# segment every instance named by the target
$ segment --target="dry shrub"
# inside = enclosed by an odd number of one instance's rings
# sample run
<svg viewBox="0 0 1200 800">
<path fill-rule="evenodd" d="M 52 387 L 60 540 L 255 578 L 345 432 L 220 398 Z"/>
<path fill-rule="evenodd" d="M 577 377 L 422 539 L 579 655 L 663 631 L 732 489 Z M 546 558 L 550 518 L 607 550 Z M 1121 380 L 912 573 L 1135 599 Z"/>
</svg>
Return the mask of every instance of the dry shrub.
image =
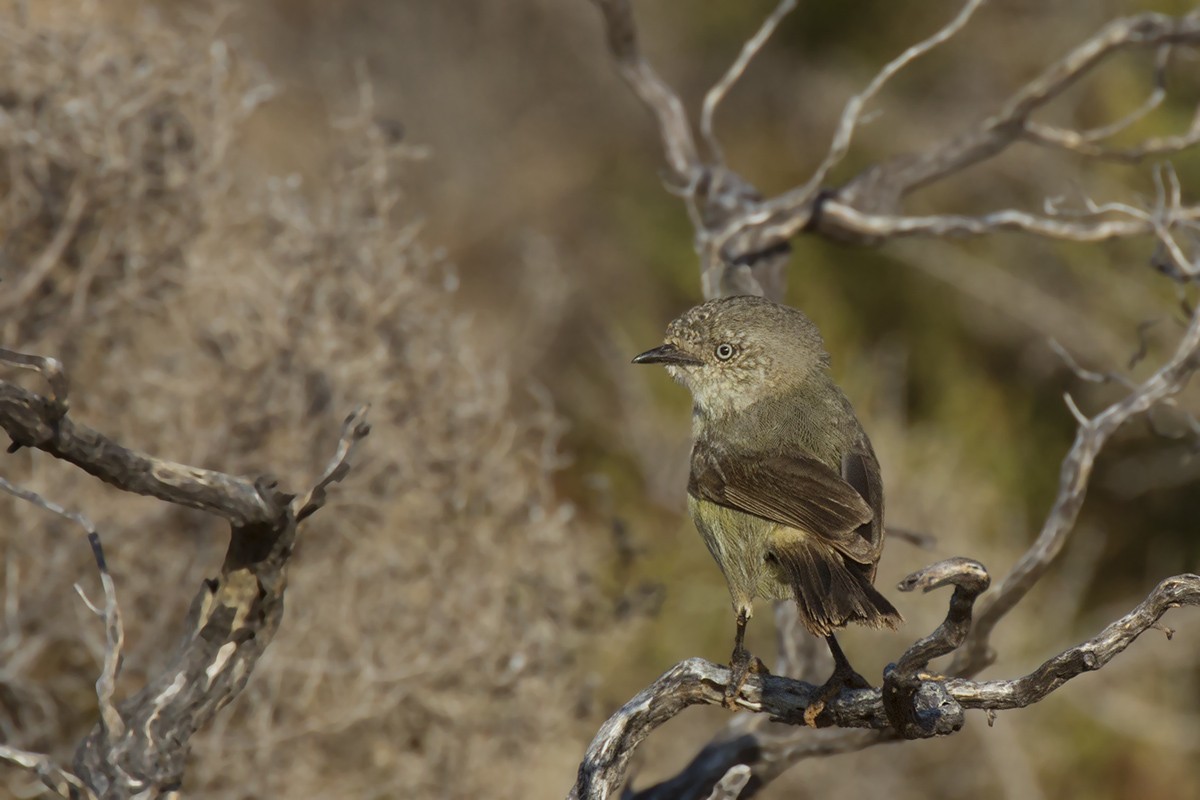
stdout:
<svg viewBox="0 0 1200 800">
<path fill-rule="evenodd" d="M 468 327 L 452 310 L 454 273 L 426 249 L 398 185 L 409 150 L 372 121 L 365 86 L 362 115 L 339 126 L 323 183 L 267 179 L 238 148 L 240 126 L 270 92 L 201 22 L 178 29 L 141 17 L 118 27 L 82 10 L 43 28 L 2 22 L 0 55 L 1 337 L 5 347 L 63 358 L 73 382 L 73 415 L 125 443 L 178 461 L 253 475 L 269 469 L 287 486 L 299 487 L 327 458 L 341 417 L 360 401 L 373 402 L 373 431 L 351 476 L 300 534 L 282 631 L 240 701 L 198 738 L 184 789 L 198 796 L 518 796 L 543 777 L 531 768 L 574 723 L 580 635 L 604 621 L 590 569 L 597 539 L 550 488 L 557 417 L 530 394 L 507 384 L 504 363 L 477 357 Z M 98 671 L 99 626 L 69 590 L 72 582 L 94 583 L 83 533 L 24 504 L 0 500 L 7 605 L 0 645 L 0 733 L 6 741 L 65 757 L 94 717 L 91 683 Z M 190 595 L 225 544 L 219 522 L 114 491 L 38 452 L 4 459 L 5 474 L 93 517 L 104 535 L 129 628 L 125 690 L 163 663 Z M 26 775 L 5 775 L 14 794 L 28 786 Z"/>
</svg>

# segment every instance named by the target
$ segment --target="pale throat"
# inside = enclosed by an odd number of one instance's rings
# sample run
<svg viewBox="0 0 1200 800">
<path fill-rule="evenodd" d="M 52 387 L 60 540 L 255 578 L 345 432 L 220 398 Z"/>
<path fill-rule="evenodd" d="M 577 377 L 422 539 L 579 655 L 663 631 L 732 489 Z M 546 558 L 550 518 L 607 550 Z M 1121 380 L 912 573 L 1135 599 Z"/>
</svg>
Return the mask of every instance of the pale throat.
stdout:
<svg viewBox="0 0 1200 800">
<path fill-rule="evenodd" d="M 782 387 L 770 380 L 764 370 L 756 370 L 751 373 L 743 373 L 737 376 L 716 374 L 705 375 L 702 379 L 681 367 L 667 367 L 673 378 L 688 388 L 693 396 L 693 427 L 695 433 L 699 433 L 700 427 L 711 421 L 718 421 L 742 414 L 750 407 L 777 394 Z"/>
<path fill-rule="evenodd" d="M 771 419 L 786 417 L 784 410 L 804 410 L 807 415 L 823 420 L 830 410 L 821 404 L 815 407 L 804 401 L 809 397 L 822 397 L 825 393 L 818 390 L 831 380 L 826 370 L 813 370 L 806 373 L 757 371 L 750 375 L 744 374 L 737 379 L 721 380 L 696 379 L 695 374 L 687 374 L 684 368 L 669 367 L 672 377 L 690 390 L 693 397 L 693 437 L 699 437 L 712 425 L 725 426 L 730 419 L 748 414 L 768 413 Z M 781 409 L 777 401 L 788 398 Z"/>
</svg>

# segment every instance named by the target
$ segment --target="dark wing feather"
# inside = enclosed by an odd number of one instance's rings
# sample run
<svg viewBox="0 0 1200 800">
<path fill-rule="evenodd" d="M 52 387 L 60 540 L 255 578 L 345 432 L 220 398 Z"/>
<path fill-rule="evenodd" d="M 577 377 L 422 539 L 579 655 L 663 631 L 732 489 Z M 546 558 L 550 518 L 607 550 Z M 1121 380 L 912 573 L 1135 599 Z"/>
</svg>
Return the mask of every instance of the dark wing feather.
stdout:
<svg viewBox="0 0 1200 800">
<path fill-rule="evenodd" d="M 865 500 L 872 512 L 872 519 L 858 528 L 858 534 L 870 544 L 877 557 L 882 548 L 883 540 L 883 489 L 878 464 L 868 442 L 863 449 L 851 450 L 844 455 L 842 462 L 842 474 L 845 479 Z"/>
<path fill-rule="evenodd" d="M 861 565 L 846 562 L 830 545 L 814 538 L 804 536 L 784 545 L 773 547 L 771 553 L 781 578 L 792 587 L 802 623 L 815 635 L 826 636 L 850 621 L 876 628 L 887 627 L 896 629 L 902 620 L 898 611 L 871 584 Z"/>
<path fill-rule="evenodd" d="M 877 551 L 868 539 L 859 534 L 860 527 L 869 524 L 873 517 L 872 510 L 859 492 L 837 473 L 816 459 L 801 454 L 791 455 L 778 454 L 749 457 L 740 454 L 732 456 L 698 441 L 693 449 L 689 491 L 692 496 L 818 536 L 851 559 L 861 564 L 871 564 L 877 557 Z"/>
</svg>

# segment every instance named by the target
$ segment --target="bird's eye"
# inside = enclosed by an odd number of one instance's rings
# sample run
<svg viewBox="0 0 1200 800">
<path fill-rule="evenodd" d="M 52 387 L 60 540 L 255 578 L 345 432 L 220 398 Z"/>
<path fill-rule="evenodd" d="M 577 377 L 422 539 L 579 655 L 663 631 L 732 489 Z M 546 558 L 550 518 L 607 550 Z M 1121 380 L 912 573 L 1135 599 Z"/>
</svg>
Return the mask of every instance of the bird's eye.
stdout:
<svg viewBox="0 0 1200 800">
<path fill-rule="evenodd" d="M 715 354 L 718 359 L 722 361 L 726 361 L 733 357 L 736 351 L 732 345 L 728 343 L 721 343 L 716 346 L 715 350 Z"/>
</svg>

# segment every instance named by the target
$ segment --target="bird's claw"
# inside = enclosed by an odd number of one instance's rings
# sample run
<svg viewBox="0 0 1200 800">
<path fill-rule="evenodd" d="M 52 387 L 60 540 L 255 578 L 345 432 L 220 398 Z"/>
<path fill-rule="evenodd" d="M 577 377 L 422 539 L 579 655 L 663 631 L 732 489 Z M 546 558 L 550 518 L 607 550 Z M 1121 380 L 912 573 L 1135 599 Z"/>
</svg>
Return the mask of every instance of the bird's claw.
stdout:
<svg viewBox="0 0 1200 800">
<path fill-rule="evenodd" d="M 766 675 L 770 673 L 764 662 L 744 649 L 734 651 L 730 665 L 730 679 L 726 686 L 724 696 L 723 705 L 731 711 L 740 710 L 737 701 L 743 687 L 751 674 Z"/>
<path fill-rule="evenodd" d="M 816 728 L 817 726 L 816 722 L 818 717 L 825 709 L 825 701 L 819 698 L 812 701 L 805 710 L 804 715 L 804 722 L 807 727 Z"/>
<path fill-rule="evenodd" d="M 870 683 L 858 673 L 848 667 L 844 669 L 839 666 L 825 683 L 818 691 L 816 697 L 809 703 L 804 713 L 804 721 L 806 726 L 814 728 L 818 727 L 817 720 L 826 707 L 827 703 L 833 700 L 844 689 L 868 689 L 872 688 Z"/>
</svg>

